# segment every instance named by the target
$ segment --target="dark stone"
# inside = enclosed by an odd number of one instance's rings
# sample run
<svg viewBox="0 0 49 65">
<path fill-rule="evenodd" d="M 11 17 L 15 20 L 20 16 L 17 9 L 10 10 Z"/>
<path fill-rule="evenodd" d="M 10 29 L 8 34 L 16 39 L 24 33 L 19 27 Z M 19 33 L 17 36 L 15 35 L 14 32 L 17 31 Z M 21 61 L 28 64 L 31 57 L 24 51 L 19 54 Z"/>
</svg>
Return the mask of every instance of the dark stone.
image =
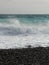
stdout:
<svg viewBox="0 0 49 65">
<path fill-rule="evenodd" d="M 29 45 L 28 44 L 28 48 L 31 48 L 33 46 Z"/>
<path fill-rule="evenodd" d="M 49 47 L 46 48 L 45 46 L 45 48 L 41 47 L 35 48 L 30 48 L 30 45 L 29 48 L 17 49 L 0 49 L 0 65 L 49 65 Z"/>
</svg>

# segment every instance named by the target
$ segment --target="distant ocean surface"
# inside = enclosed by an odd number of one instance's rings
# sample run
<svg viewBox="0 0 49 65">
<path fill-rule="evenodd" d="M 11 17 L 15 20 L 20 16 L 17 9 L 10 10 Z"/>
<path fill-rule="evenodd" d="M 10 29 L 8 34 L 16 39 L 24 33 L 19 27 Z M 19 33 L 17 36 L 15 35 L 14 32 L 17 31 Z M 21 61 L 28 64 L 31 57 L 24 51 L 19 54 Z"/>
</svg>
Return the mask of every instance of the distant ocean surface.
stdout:
<svg viewBox="0 0 49 65">
<path fill-rule="evenodd" d="M 27 48 L 30 44 L 32 48 L 35 47 L 40 47 L 38 46 L 45 47 L 49 46 L 49 15 L 18 15 L 20 14 L 14 15 L 15 14 L 11 15 L 9 14 L 8 16 L 7 14 L 5 15 L 6 14 L 2 15 L 4 14 L 0 15 L 0 49 L 4 49 L 15 48 Z"/>
</svg>

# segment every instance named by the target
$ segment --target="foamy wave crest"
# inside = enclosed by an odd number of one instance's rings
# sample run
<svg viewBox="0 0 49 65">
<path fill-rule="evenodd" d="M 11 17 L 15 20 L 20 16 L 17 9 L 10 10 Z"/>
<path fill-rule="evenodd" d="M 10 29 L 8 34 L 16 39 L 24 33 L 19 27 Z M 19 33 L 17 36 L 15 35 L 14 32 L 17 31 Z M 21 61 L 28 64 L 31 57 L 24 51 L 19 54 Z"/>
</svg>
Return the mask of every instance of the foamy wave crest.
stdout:
<svg viewBox="0 0 49 65">
<path fill-rule="evenodd" d="M 0 35 L 28 35 L 41 34 L 49 34 L 49 22 L 45 23 L 41 24 L 43 23 L 39 24 L 33 24 L 27 23 L 23 23 L 18 20 L 14 19 L 9 19 L 9 22 L 8 20 L 9 23 L 0 23 Z"/>
</svg>

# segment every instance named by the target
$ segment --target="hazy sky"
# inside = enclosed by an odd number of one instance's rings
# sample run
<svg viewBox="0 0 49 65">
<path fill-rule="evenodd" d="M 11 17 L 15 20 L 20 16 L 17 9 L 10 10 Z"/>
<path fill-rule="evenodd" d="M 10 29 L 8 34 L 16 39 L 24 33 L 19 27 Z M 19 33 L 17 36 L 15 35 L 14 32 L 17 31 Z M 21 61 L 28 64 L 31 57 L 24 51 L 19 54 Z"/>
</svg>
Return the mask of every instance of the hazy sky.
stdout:
<svg viewBox="0 0 49 65">
<path fill-rule="evenodd" d="M 49 14 L 49 0 L 0 0 L 0 14 Z"/>
</svg>

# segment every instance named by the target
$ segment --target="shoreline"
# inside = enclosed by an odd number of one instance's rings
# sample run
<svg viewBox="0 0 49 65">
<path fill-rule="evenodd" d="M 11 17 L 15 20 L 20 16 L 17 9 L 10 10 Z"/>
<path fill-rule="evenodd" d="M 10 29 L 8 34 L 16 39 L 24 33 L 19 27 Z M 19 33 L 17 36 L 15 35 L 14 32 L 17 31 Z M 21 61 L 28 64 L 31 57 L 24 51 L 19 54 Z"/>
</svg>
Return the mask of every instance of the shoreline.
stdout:
<svg viewBox="0 0 49 65">
<path fill-rule="evenodd" d="M 35 48 L 29 48 L 15 49 L 0 49 L 0 65 L 49 65 L 49 47 L 37 47 Z"/>
</svg>

